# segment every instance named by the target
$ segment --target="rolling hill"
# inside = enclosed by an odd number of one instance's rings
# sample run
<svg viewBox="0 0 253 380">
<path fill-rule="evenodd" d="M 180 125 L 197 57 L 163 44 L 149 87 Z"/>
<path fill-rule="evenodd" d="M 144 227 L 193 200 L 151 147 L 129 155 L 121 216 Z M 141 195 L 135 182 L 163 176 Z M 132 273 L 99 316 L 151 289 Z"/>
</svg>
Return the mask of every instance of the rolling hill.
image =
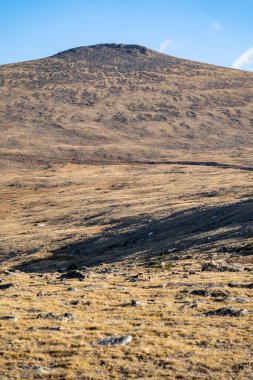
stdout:
<svg viewBox="0 0 253 380">
<path fill-rule="evenodd" d="M 136 45 L 104 44 L 71 49 L 43 59 L 0 66 L 0 277 L 1 379 L 92 379 L 135 379 L 244 380 L 253 378 L 252 288 L 253 210 L 253 73 L 229 69 L 176 58 Z"/>
<path fill-rule="evenodd" d="M 253 93 L 253 73 L 223 68 L 176 58 L 136 45 L 127 45 L 106 44 L 72 49 L 57 54 L 51 57 L 27 62 L 0 66 L 0 98 L 1 160 L 14 160 L 27 163 L 55 163 L 128 162 L 163 161 L 177 159 L 197 159 L 201 157 L 211 161 L 214 150 L 224 162 L 228 156 L 240 161 L 245 154 L 248 161 L 252 155 L 252 141 L 253 119 L 252 111 Z"/>
</svg>

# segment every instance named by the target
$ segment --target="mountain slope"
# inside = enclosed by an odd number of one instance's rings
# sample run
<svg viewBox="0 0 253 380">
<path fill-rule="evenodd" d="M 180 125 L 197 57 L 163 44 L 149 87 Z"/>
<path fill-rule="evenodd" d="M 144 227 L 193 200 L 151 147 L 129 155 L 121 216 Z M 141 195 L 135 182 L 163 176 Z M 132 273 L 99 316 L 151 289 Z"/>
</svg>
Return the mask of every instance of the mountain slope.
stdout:
<svg viewBox="0 0 253 380">
<path fill-rule="evenodd" d="M 221 380 L 253 379 L 252 298 L 253 244 L 252 185 L 253 181 L 252 142 L 253 117 L 252 112 L 253 74 L 174 58 L 136 45 L 111 45 L 107 44 L 73 49 L 48 58 L 0 67 L 0 249 L 1 349 L 0 366 L 2 379 L 158 379 Z M 107 346 L 116 341 L 129 344 Z"/>
<path fill-rule="evenodd" d="M 75 162 L 126 162 L 180 159 L 212 159 L 214 149 L 223 163 L 229 157 L 234 160 L 248 159 L 252 152 L 253 130 L 253 74 L 180 59 L 165 55 L 137 45 L 127 45 L 105 44 L 71 49 L 43 59 L 1 66 L 0 71 L 0 118 L 1 138 L 0 155 L 2 162 L 40 163 Z"/>
</svg>

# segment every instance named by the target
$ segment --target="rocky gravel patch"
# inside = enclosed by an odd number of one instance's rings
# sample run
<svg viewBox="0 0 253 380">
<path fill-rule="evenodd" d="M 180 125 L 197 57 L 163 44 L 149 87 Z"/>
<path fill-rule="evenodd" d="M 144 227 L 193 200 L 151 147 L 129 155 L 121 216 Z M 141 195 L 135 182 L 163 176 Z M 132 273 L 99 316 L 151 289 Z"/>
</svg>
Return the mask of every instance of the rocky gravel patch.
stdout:
<svg viewBox="0 0 253 380">
<path fill-rule="evenodd" d="M 231 307 L 223 307 L 216 310 L 214 310 L 203 313 L 203 315 L 208 316 L 225 316 L 236 317 L 240 317 L 248 315 L 248 311 L 245 309 L 243 309 L 237 310 Z"/>
<path fill-rule="evenodd" d="M 59 278 L 60 280 L 75 279 L 83 280 L 88 277 L 86 276 L 88 275 L 85 275 L 79 271 L 77 270 L 71 270 L 66 273 L 62 274 Z"/>
<path fill-rule="evenodd" d="M 113 337 L 109 338 L 100 340 L 96 342 L 97 344 L 105 346 L 118 346 L 116 345 L 124 346 L 132 342 L 132 336 L 130 335 L 125 335 L 127 336 Z"/>
<path fill-rule="evenodd" d="M 219 272 L 241 272 L 245 270 L 244 266 L 239 264 L 231 264 L 224 262 L 226 261 L 220 260 L 222 261 L 216 261 L 206 262 L 202 264 L 202 271 Z"/>
</svg>

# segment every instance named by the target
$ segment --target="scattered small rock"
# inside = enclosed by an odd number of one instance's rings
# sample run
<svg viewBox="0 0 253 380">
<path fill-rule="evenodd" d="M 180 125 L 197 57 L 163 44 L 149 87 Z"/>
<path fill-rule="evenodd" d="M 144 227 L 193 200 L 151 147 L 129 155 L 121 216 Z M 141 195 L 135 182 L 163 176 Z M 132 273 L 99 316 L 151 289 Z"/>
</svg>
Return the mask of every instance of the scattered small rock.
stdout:
<svg viewBox="0 0 253 380">
<path fill-rule="evenodd" d="M 104 339 L 97 341 L 97 344 L 107 346 L 112 346 L 119 345 L 123 346 L 128 344 L 132 342 L 132 337 L 131 335 L 127 335 L 125 336 L 117 337 L 113 337 L 105 339 Z"/>
<path fill-rule="evenodd" d="M 46 372 L 50 369 L 49 368 L 38 365 L 33 365 L 32 364 L 31 369 L 38 372 Z"/>
<path fill-rule="evenodd" d="M 89 284 L 84 287 L 87 289 L 93 289 L 91 288 L 100 289 L 104 289 L 104 285 L 100 284 Z"/>
<path fill-rule="evenodd" d="M 0 320 L 15 320 L 16 322 L 17 318 L 16 316 L 15 316 L 0 316 Z"/>
<path fill-rule="evenodd" d="M 235 288 L 240 288 L 253 289 L 253 283 L 244 284 L 236 283 L 228 283 L 228 287 Z"/>
<path fill-rule="evenodd" d="M 31 327 L 30 327 L 26 330 L 29 331 L 36 331 L 40 330 L 47 331 L 61 331 L 61 328 L 59 327 L 47 327 L 49 326 L 37 327 L 33 326 Z"/>
<path fill-rule="evenodd" d="M 73 314 L 69 313 L 65 312 L 67 313 L 64 313 L 61 317 L 60 315 L 60 320 L 64 320 L 71 321 L 75 320 L 75 316 Z"/>
<path fill-rule="evenodd" d="M 53 313 L 49 312 L 51 313 L 43 314 L 38 314 L 37 318 L 48 319 L 55 320 L 70 321 L 75 320 L 75 318 L 73 314 L 69 313 L 65 313 L 62 315 L 57 315 Z"/>
<path fill-rule="evenodd" d="M 138 306 L 142 306 L 143 304 L 143 302 L 138 300 L 131 300 L 131 306 L 138 307 Z"/>
<path fill-rule="evenodd" d="M 37 293 L 37 297 L 39 297 L 48 296 L 52 294 L 48 292 L 42 292 L 44 291 Z"/>
<path fill-rule="evenodd" d="M 189 307 L 192 308 L 197 308 L 199 306 L 200 302 L 201 301 L 195 300 L 193 302 L 189 304 Z"/>
<path fill-rule="evenodd" d="M 100 274 L 111 274 L 113 271 L 113 269 L 111 268 L 103 268 L 97 272 Z"/>
<path fill-rule="evenodd" d="M 112 288 L 115 290 L 120 291 L 125 291 L 126 290 L 125 287 L 120 286 L 116 286 Z"/>
<path fill-rule="evenodd" d="M 37 315 L 37 318 L 50 319 L 58 319 L 58 316 L 55 314 L 50 312 L 50 313 L 45 314 L 41 314 L 41 313 Z"/>
<path fill-rule="evenodd" d="M 0 290 L 3 290 L 11 288 L 15 286 L 13 283 L 7 283 L 5 284 L 0 284 Z"/>
<path fill-rule="evenodd" d="M 214 298 L 218 298 L 222 297 L 224 298 L 228 297 L 228 293 L 221 291 L 220 291 L 216 290 L 218 291 L 214 291 L 210 293 L 210 296 Z"/>
<path fill-rule="evenodd" d="M 66 273 L 62 274 L 59 278 L 61 280 L 71 279 L 75 279 L 84 280 L 87 276 L 84 275 L 84 274 L 77 270 L 71 270 Z"/>
<path fill-rule="evenodd" d="M 80 302 L 80 301 L 77 300 L 73 300 L 69 302 L 70 305 L 74 305 L 75 306 L 81 303 Z"/>
<path fill-rule="evenodd" d="M 91 301 L 82 301 L 81 304 L 85 306 L 90 306 L 92 304 Z"/>
<path fill-rule="evenodd" d="M 252 299 L 248 298 L 236 297 L 231 297 L 227 300 L 240 303 L 245 303 L 252 302 Z"/>
<path fill-rule="evenodd" d="M 72 292 L 77 291 L 77 289 L 72 287 L 68 287 L 67 290 L 67 291 L 71 291 Z"/>
<path fill-rule="evenodd" d="M 202 313 L 206 316 L 226 316 L 237 317 L 246 316 L 248 313 L 249 312 L 245 309 L 243 309 L 237 310 L 231 307 L 223 307 L 216 310 L 205 312 L 207 313 Z"/>
<path fill-rule="evenodd" d="M 222 272 L 226 271 L 231 272 L 240 272 L 244 271 L 244 267 L 242 265 L 238 264 L 229 264 L 222 260 L 218 261 L 214 261 L 208 262 L 202 264 L 202 271 L 209 271 Z"/>
<path fill-rule="evenodd" d="M 40 312 L 43 310 L 37 308 L 31 307 L 32 308 L 28 308 L 27 311 L 27 312 L 31 313 Z"/>
<path fill-rule="evenodd" d="M 190 291 L 189 290 L 189 294 L 198 296 L 209 297 L 217 298 L 222 297 L 224 298 L 228 297 L 228 294 L 225 292 L 217 290 L 212 292 L 206 289 L 194 289 Z"/>
<path fill-rule="evenodd" d="M 209 290 L 203 289 L 193 289 L 195 290 L 191 290 L 189 293 L 193 295 L 202 296 L 206 297 L 210 295 L 211 294 L 207 291 Z"/>
<path fill-rule="evenodd" d="M 140 278 L 138 274 L 136 275 L 134 275 L 128 278 L 128 281 L 131 282 L 136 282 L 140 280 Z"/>
</svg>

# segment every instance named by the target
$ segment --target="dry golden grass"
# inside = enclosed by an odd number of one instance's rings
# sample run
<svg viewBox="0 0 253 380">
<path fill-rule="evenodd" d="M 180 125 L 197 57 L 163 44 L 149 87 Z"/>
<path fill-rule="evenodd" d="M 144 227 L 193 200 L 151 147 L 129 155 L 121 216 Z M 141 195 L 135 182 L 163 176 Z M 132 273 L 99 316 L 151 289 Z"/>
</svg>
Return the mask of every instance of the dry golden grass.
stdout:
<svg viewBox="0 0 253 380">
<path fill-rule="evenodd" d="M 15 169 L 3 173 L 1 193 L 1 225 L 2 259 L 8 258 L 8 265 L 17 264 L 21 261 L 48 256 L 55 260 L 55 268 L 62 265 L 61 260 L 71 261 L 71 254 L 68 258 L 67 253 L 74 254 L 72 261 L 88 260 L 86 264 L 106 260 L 106 249 L 108 253 L 108 260 L 116 260 L 141 252 L 152 255 L 158 254 L 183 244 L 178 251 L 188 249 L 199 253 L 203 251 L 216 252 L 224 245 L 228 247 L 237 246 L 252 238 L 251 223 L 251 191 L 252 176 L 251 171 L 236 169 L 227 169 L 205 166 L 175 165 L 109 165 L 103 166 L 67 165 L 60 168 L 34 170 L 32 177 L 29 170 L 20 170 L 18 175 Z M 66 247 L 62 254 L 60 249 Z M 120 245 L 123 240 L 126 246 Z M 36 262 L 35 268 L 40 264 Z M 114 245 L 114 250 L 109 248 Z"/>
<path fill-rule="evenodd" d="M 229 288 L 227 284 L 231 281 L 246 283 L 253 279 L 251 274 L 225 273 L 208 273 L 200 272 L 200 263 L 190 259 L 173 262 L 173 271 L 164 271 L 160 269 L 138 267 L 135 263 L 127 267 L 123 265 L 110 265 L 111 273 L 102 273 L 108 266 L 96 267 L 89 271 L 89 277 L 83 281 L 73 280 L 59 281 L 59 274 L 30 275 L 18 272 L 4 276 L 4 281 L 13 282 L 17 287 L 1 291 L 2 315 L 16 315 L 17 321 L 1 321 L 1 375 L 3 379 L 110 379 L 147 378 L 156 379 L 250 379 L 252 375 L 252 315 L 241 317 L 210 317 L 200 316 L 202 312 L 215 309 L 228 304 L 238 309 L 245 307 L 253 313 L 252 302 L 252 289 Z M 233 301 L 218 302 L 219 298 L 193 296 L 184 292 L 193 289 L 202 289 L 209 284 L 215 284 L 212 290 L 221 290 L 231 297 L 247 297 L 251 301 L 243 304 Z M 133 336 L 133 342 L 124 347 L 104 347 L 93 343 L 109 336 L 129 335 Z M 42 319 L 36 318 L 40 314 L 46 314 L 50 312 L 60 315 L 70 313 L 76 318 L 72 321 L 65 321 Z M 143 305 L 135 307 L 130 305 L 132 299 L 141 301 Z M 139 281 L 129 283 L 129 278 L 139 273 Z M 193 299 L 198 299 L 199 306 L 192 307 Z M 38 296 L 38 292 L 45 292 L 45 296 Z M 68 287 L 75 288 L 75 291 L 68 291 Z M 74 301 L 78 301 L 77 305 L 70 305 Z M 189 270 L 193 270 L 195 274 L 189 274 Z M 53 327 L 61 330 L 52 331 Z"/>
<path fill-rule="evenodd" d="M 253 289 L 231 288 L 227 286 L 230 281 L 245 283 L 252 281 L 252 272 L 232 273 L 200 272 L 201 263 L 212 258 L 224 258 L 232 262 L 240 262 L 253 269 L 251 257 L 237 253 L 236 248 L 253 240 L 250 227 L 252 175 L 251 171 L 187 165 L 133 166 L 126 165 L 92 166 L 67 165 L 60 168 L 34 170 L 32 178 L 29 170 L 5 172 L 1 195 L 2 269 L 19 268 L 28 272 L 1 273 L 2 283 L 12 282 L 16 287 L 0 291 L 2 310 L 0 316 L 15 315 L 17 320 L 1 320 L 2 355 L 0 363 L 2 379 L 110 379 L 147 378 L 156 379 L 250 379 L 252 375 L 252 315 L 241 317 L 205 317 L 198 314 L 225 306 L 252 311 Z M 83 281 L 74 280 L 60 281 L 57 271 L 71 263 L 90 266 L 89 277 Z M 105 347 L 91 344 L 103 338 L 129 334 L 133 336 L 133 342 L 124 347 Z M 192 289 L 202 289 L 211 285 L 210 289 L 226 292 L 230 298 L 221 302 L 213 297 L 192 296 L 186 292 Z M 61 315 L 67 312 L 76 316 L 74 321 L 37 319 L 37 315 L 50 313 Z M 168 252 L 175 234 L 179 249 L 173 254 Z M 219 217 L 220 223 L 210 225 L 211 215 Z M 196 228 L 198 232 L 189 230 L 185 217 Z M 173 265 L 164 271 L 161 264 L 163 260 Z M 131 300 L 141 300 L 142 306 L 131 306 Z M 173 215 L 183 212 L 178 222 L 173 222 Z M 138 282 L 130 282 L 129 278 L 138 273 Z M 247 298 L 246 303 L 237 302 L 236 297 Z M 186 238 L 191 239 L 188 247 L 184 248 Z M 198 306 L 194 308 L 194 299 L 198 299 Z M 201 233 L 201 226 L 210 227 Z M 45 296 L 38 296 L 38 292 L 46 292 Z M 220 253 L 224 246 L 229 252 Z M 49 330 L 59 326 L 61 331 Z M 71 301 L 78 301 L 77 305 L 70 305 Z M 76 291 L 67 291 L 70 286 Z"/>
</svg>

